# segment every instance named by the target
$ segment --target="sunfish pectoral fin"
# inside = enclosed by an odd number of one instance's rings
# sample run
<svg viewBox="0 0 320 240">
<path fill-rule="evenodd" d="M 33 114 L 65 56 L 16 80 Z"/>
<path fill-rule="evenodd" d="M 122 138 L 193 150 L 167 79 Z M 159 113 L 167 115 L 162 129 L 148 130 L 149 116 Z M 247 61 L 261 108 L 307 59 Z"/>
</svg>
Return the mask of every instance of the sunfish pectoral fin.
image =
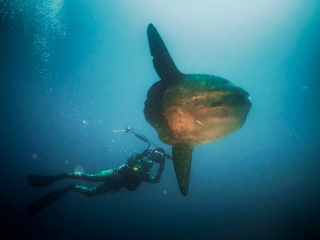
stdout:
<svg viewBox="0 0 320 240">
<path fill-rule="evenodd" d="M 194 146 L 182 143 L 181 143 L 173 145 L 174 146 L 172 150 L 174 167 L 179 186 L 180 192 L 181 190 L 182 195 L 186 196 L 188 194 L 188 190 L 190 174 L 191 166 L 192 154 Z"/>
</svg>

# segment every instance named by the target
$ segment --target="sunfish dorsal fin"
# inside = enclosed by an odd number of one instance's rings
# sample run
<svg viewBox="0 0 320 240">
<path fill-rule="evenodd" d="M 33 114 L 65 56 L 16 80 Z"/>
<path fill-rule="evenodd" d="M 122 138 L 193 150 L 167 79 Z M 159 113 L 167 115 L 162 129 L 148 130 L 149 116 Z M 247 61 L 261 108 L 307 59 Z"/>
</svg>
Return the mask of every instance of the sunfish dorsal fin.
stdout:
<svg viewBox="0 0 320 240">
<path fill-rule="evenodd" d="M 156 28 L 151 24 L 149 24 L 147 32 L 150 50 L 152 56 L 154 57 L 153 62 L 154 67 L 159 77 L 165 82 L 169 84 L 170 83 L 179 79 L 182 74 L 177 68 L 174 63 L 165 45 Z"/>
<path fill-rule="evenodd" d="M 182 195 L 187 196 L 188 192 L 189 181 L 190 175 L 191 166 L 192 154 L 194 146 L 191 146 L 187 144 L 184 143 L 174 144 L 172 150 L 174 167 L 179 186 L 180 192 L 181 190 Z"/>
</svg>

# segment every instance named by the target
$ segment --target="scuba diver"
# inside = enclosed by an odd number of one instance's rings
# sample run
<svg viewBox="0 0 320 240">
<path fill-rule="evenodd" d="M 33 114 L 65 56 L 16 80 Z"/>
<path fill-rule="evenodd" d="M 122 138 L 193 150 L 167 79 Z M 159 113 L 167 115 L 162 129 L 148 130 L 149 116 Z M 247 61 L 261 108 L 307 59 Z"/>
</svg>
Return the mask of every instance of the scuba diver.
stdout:
<svg viewBox="0 0 320 240">
<path fill-rule="evenodd" d="M 44 187 L 62 179 L 75 179 L 84 180 L 92 182 L 102 182 L 101 184 L 90 189 L 83 186 L 72 184 L 68 186 L 50 193 L 42 197 L 25 208 L 25 210 L 28 214 L 31 217 L 58 199 L 71 190 L 75 191 L 89 197 L 95 196 L 110 192 L 114 193 L 121 190 L 121 188 L 125 188 L 130 191 L 136 191 L 142 182 L 155 183 L 159 183 L 164 167 L 166 157 L 171 159 L 170 155 L 166 154 L 162 148 L 157 148 L 154 150 L 148 148 L 143 152 L 139 154 L 132 154 L 125 164 L 118 168 L 106 170 L 96 174 L 89 174 L 81 172 L 69 173 L 62 173 L 52 176 L 40 176 L 27 174 L 29 184 L 33 187 Z M 150 176 L 150 170 L 154 164 L 159 162 L 160 166 L 155 177 Z"/>
</svg>

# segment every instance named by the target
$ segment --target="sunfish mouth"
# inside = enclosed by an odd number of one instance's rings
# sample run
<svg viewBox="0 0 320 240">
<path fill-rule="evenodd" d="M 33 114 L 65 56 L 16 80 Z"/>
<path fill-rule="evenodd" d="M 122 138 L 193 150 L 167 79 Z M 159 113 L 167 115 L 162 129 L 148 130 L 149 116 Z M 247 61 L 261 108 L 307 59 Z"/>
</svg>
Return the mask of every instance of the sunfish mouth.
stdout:
<svg viewBox="0 0 320 240">
<path fill-rule="evenodd" d="M 235 91 L 235 98 L 239 105 L 240 104 L 246 105 L 250 109 L 252 105 L 251 99 L 248 92 L 244 90 L 241 88 L 237 88 Z"/>
<path fill-rule="evenodd" d="M 240 95 L 242 96 L 238 98 L 238 103 L 243 105 L 247 107 L 248 113 L 250 109 L 251 109 L 252 105 L 251 99 L 249 95 L 248 94 L 246 95 Z"/>
</svg>

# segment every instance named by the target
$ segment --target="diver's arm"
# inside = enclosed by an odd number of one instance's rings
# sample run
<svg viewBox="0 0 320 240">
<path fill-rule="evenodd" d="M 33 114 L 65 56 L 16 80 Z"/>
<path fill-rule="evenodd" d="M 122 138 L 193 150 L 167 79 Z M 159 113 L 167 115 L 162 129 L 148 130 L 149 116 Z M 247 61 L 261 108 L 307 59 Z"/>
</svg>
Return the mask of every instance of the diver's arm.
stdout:
<svg viewBox="0 0 320 240">
<path fill-rule="evenodd" d="M 159 167 L 157 175 L 155 177 L 151 177 L 149 173 L 148 176 L 148 178 L 146 180 L 147 182 L 152 183 L 158 183 L 160 181 L 162 173 L 164 169 L 165 161 L 165 157 L 161 163 L 160 162 L 160 167 Z"/>
<path fill-rule="evenodd" d="M 127 161 L 128 161 L 129 164 L 131 162 L 142 158 L 148 156 L 149 152 L 149 149 L 146 149 L 145 151 L 139 154 L 131 156 Z"/>
<path fill-rule="evenodd" d="M 164 169 L 164 168 L 160 166 L 158 170 L 158 172 L 156 176 L 155 177 L 151 177 L 150 174 L 148 176 L 146 180 L 144 181 L 151 183 L 158 183 L 160 181 L 162 174 L 162 173 Z"/>
</svg>

